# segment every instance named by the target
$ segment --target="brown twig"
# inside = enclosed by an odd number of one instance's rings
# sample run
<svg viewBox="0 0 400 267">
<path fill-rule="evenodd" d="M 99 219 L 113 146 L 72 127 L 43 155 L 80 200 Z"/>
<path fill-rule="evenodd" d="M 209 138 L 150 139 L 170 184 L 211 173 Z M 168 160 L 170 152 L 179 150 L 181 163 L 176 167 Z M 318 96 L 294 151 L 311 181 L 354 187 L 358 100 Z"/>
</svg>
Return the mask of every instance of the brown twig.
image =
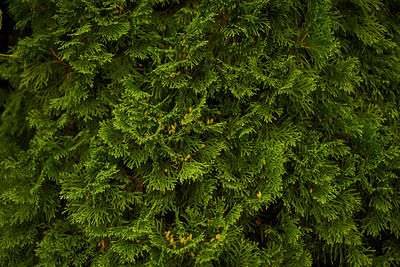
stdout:
<svg viewBox="0 0 400 267">
<path fill-rule="evenodd" d="M 303 42 L 307 36 L 307 32 L 302 38 L 300 41 L 300 43 L 304 43 Z"/>
<path fill-rule="evenodd" d="M 223 17 L 223 24 L 220 26 L 225 26 L 227 23 L 228 18 L 229 14 L 229 10 L 227 10 L 226 14 L 223 9 L 222 13 Z"/>
<path fill-rule="evenodd" d="M 120 168 L 120 169 L 123 173 L 124 177 L 130 179 L 130 180 L 134 179 L 134 177 L 130 175 L 129 176 L 124 168 Z"/>
<path fill-rule="evenodd" d="M 299 38 L 295 41 L 295 45 L 291 47 L 290 52 L 293 52 L 294 50 L 297 46 L 298 45 L 299 47 L 303 47 L 308 49 L 311 47 L 303 46 L 302 45 L 302 44 L 306 38 L 308 34 L 307 35 L 308 30 L 307 26 L 304 30 L 305 31 L 301 30 L 300 33 Z M 303 37 L 301 39 L 300 40 L 300 36 L 301 36 Z M 304 31 L 304 35 L 303 36 L 302 35 Z"/>
<path fill-rule="evenodd" d="M 62 81 L 63 80 L 69 76 L 69 75 L 73 73 L 73 71 L 72 71 L 70 72 L 69 72 L 62 77 Z"/>
<path fill-rule="evenodd" d="M 39 4 L 36 5 L 40 8 L 40 9 L 42 12 L 46 10 L 47 9 Z"/>
<path fill-rule="evenodd" d="M 54 51 L 51 47 L 50 49 L 52 53 L 57 59 L 58 60 L 54 61 L 62 64 L 68 68 L 73 72 L 75 72 L 75 70 L 70 66 L 66 63 L 62 61 Z"/>
<path fill-rule="evenodd" d="M 165 14 L 166 13 L 171 9 L 172 5 L 171 4 L 168 8 L 160 12 L 160 14 Z"/>
<path fill-rule="evenodd" d="M 58 80 L 56 84 L 58 85 L 59 84 L 63 81 L 70 75 L 76 71 L 71 71 L 69 72 L 64 75 L 62 76 L 64 77 L 62 77 Z"/>
<path fill-rule="evenodd" d="M 370 156 L 370 154 L 368 154 L 365 160 L 365 164 L 367 164 L 369 160 Z"/>
<path fill-rule="evenodd" d="M 126 7 L 127 6 L 123 5 L 121 7 L 116 9 L 117 12 L 116 12 L 119 17 L 123 11 Z"/>
</svg>

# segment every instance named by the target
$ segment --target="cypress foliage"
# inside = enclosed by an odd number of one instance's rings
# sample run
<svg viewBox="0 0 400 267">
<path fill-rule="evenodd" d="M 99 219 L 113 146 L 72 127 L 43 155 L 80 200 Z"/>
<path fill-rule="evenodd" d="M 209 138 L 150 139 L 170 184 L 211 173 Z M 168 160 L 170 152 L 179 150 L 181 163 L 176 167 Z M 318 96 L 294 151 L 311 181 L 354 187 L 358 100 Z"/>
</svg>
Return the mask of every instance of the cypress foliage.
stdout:
<svg viewBox="0 0 400 267">
<path fill-rule="evenodd" d="M 400 77 L 400 6 L 397 0 L 42 0 L 7 0 L 7 12 L 13 16 L 20 39 L 0 56 L 0 78 L 8 81 L 10 92 L 6 100 L 0 123 L 0 264 L 4 266 L 239 266 L 400 266 L 400 105 L 399 83 Z"/>
</svg>

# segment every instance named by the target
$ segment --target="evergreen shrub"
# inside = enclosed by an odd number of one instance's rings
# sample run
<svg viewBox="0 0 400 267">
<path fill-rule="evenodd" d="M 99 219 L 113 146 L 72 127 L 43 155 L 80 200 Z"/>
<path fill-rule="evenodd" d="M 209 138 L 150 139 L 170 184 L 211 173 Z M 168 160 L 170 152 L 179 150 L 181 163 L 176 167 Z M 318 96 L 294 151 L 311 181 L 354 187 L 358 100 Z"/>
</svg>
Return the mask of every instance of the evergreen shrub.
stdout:
<svg viewBox="0 0 400 267">
<path fill-rule="evenodd" d="M 2 12 L 12 15 L 18 35 L 18 41 L 0 53 L 0 77 L 8 83 L 8 94 L 1 112 L 0 137 L 0 266 L 391 266 L 400 266 L 400 89 L 400 2 L 395 0 L 7 0 Z M 12 22 L 3 20 L 3 26 Z"/>
</svg>

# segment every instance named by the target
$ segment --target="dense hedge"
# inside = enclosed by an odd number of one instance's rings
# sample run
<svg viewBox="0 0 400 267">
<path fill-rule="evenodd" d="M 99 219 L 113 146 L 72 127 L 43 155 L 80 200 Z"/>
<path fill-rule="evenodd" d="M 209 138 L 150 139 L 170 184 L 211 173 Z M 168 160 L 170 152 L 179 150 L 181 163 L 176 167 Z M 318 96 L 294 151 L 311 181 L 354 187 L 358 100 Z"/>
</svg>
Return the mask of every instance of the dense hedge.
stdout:
<svg viewBox="0 0 400 267">
<path fill-rule="evenodd" d="M 400 90 L 400 2 L 396 0 L 16 0 L 7 0 L 8 10 L 1 10 L 12 15 L 19 40 L 0 55 L 0 77 L 9 83 L 9 92 L 0 120 L 0 266 L 129 266 L 134 264 L 152 266 L 400 266 Z"/>
</svg>

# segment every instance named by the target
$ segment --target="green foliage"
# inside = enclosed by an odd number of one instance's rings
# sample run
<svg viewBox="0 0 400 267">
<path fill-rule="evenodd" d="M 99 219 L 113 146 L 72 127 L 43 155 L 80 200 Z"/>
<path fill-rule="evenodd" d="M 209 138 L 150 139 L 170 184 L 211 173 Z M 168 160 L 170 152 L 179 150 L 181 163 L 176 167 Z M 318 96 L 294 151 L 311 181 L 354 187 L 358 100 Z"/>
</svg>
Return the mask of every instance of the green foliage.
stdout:
<svg viewBox="0 0 400 267">
<path fill-rule="evenodd" d="M 400 69 L 400 6 L 396 0 L 239 0 L 8 0 L 8 11 L 13 17 L 20 33 L 18 43 L 0 55 L 0 78 L 9 81 L 10 88 L 0 120 L 0 262 L 2 266 L 205 266 L 395 266 L 400 264 L 400 97 L 399 93 Z"/>
</svg>

